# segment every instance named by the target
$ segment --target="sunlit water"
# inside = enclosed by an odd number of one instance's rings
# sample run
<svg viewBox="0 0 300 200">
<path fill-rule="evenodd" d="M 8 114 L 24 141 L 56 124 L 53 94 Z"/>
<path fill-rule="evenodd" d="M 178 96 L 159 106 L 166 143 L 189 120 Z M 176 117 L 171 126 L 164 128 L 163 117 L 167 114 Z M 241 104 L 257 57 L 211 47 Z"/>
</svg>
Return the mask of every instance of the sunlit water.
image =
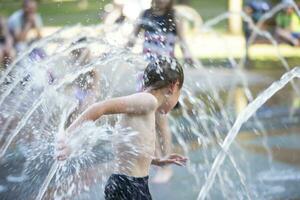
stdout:
<svg viewBox="0 0 300 200">
<path fill-rule="evenodd" d="M 0 140 L 0 199 L 103 199 L 103 191 L 106 179 L 118 165 L 115 144 L 128 142 L 130 153 L 134 156 L 141 150 L 130 144 L 130 139 L 136 134 L 129 129 L 121 129 L 115 126 L 118 117 L 105 117 L 95 123 L 87 123 L 80 128 L 72 139 L 68 141 L 76 150 L 66 162 L 59 162 L 54 159 L 55 153 L 54 145 L 56 140 L 70 121 L 70 116 L 78 105 L 77 93 L 73 83 L 82 75 L 95 70 L 99 77 L 97 92 L 99 96 L 89 98 L 89 103 L 131 93 L 136 90 L 138 74 L 145 68 L 146 63 L 141 56 L 123 48 L 125 41 L 121 31 L 115 27 L 106 28 L 101 25 L 89 27 L 74 26 L 62 29 L 28 48 L 0 77 Z M 174 175 L 169 183 L 160 185 L 149 183 L 154 199 L 252 199 L 299 198 L 300 172 L 300 163 L 298 142 L 300 138 L 298 125 L 300 120 L 297 78 L 300 76 L 299 68 L 295 68 L 283 75 L 281 79 L 273 83 L 279 76 L 274 76 L 249 72 L 241 69 L 242 63 L 237 63 L 233 58 L 228 58 L 234 68 L 230 70 L 221 69 L 185 68 L 186 81 L 180 101 L 181 108 L 172 112 L 170 116 L 171 129 L 174 137 L 175 149 L 189 158 L 186 168 L 174 167 Z M 70 53 L 79 48 L 90 48 L 90 55 L 87 60 L 73 61 Z M 227 18 L 230 14 L 224 14 L 204 24 L 205 31 L 213 31 L 213 25 Z M 267 33 L 257 29 L 257 34 L 265 35 L 277 47 L 276 41 Z M 43 48 L 43 54 L 28 55 L 36 48 Z M 286 70 L 292 69 L 279 54 L 279 58 Z M 73 44 L 85 35 L 89 35 L 85 41 Z M 88 105 L 81 104 L 81 111 Z M 286 86 L 293 80 L 292 86 Z M 185 188 L 183 193 L 179 188 Z M 151 175 L 156 172 L 153 168 Z"/>
</svg>

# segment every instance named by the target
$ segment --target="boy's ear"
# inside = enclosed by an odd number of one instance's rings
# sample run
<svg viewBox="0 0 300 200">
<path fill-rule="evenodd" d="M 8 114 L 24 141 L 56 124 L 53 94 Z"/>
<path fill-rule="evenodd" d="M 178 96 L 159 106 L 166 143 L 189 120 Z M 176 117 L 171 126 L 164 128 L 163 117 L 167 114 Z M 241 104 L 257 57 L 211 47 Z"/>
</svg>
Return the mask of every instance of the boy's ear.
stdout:
<svg viewBox="0 0 300 200">
<path fill-rule="evenodd" d="M 170 84 L 168 88 L 168 92 L 169 94 L 173 94 L 178 86 L 179 84 L 179 82 L 177 81 L 175 82 Z"/>
</svg>

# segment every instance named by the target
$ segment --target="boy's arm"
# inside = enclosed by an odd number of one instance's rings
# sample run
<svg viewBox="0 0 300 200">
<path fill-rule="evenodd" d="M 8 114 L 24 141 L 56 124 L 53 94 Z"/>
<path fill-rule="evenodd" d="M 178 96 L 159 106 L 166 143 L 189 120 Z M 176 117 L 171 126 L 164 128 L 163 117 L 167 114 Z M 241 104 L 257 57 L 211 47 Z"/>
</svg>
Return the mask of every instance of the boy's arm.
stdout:
<svg viewBox="0 0 300 200">
<path fill-rule="evenodd" d="M 162 139 L 162 155 L 158 155 L 163 157 L 161 158 L 153 158 L 151 164 L 154 165 L 162 167 L 167 165 L 174 164 L 181 166 L 185 165 L 187 158 L 177 154 L 171 154 L 172 148 L 172 136 L 169 127 L 167 115 L 156 113 L 156 124 L 157 132 L 159 135 L 161 137 L 156 139 Z M 157 148 L 161 148 L 160 146 Z"/>
<path fill-rule="evenodd" d="M 95 121 L 103 115 L 124 113 L 129 114 L 137 114 L 144 115 L 151 112 L 155 112 L 157 108 L 157 99 L 153 95 L 146 93 L 140 93 L 132 95 L 123 97 L 116 98 L 109 100 L 93 104 L 76 119 L 69 127 L 66 132 L 71 132 L 74 130 L 84 122 L 87 121 Z M 65 135 L 61 135 L 59 140 L 57 142 L 57 151 L 56 158 L 61 161 L 66 160 L 71 153 L 71 148 L 66 144 L 65 139 Z"/>
<path fill-rule="evenodd" d="M 176 154 L 172 154 L 166 158 L 156 158 L 152 159 L 152 160 L 151 164 L 154 165 L 162 167 L 165 166 L 172 164 L 175 164 L 179 166 L 184 166 L 187 160 L 188 159 L 180 155 Z"/>
<path fill-rule="evenodd" d="M 157 106 L 157 102 L 156 98 L 152 95 L 147 93 L 139 93 L 133 95 L 122 97 L 112 99 L 97 103 L 92 105 L 70 125 L 66 132 L 70 132 L 77 128 L 79 125 L 86 121 L 95 121 L 103 115 L 116 114 L 126 113 L 127 114 L 145 114 L 156 110 Z"/>
<path fill-rule="evenodd" d="M 156 139 L 161 139 L 162 143 L 162 147 L 160 146 L 159 147 L 162 151 L 162 155 L 163 157 L 171 154 L 172 148 L 172 136 L 170 131 L 169 126 L 167 115 L 166 115 L 158 113 L 156 115 L 156 124 L 157 132 L 159 136 L 160 137 Z M 159 143 L 160 144 L 160 140 Z"/>
</svg>

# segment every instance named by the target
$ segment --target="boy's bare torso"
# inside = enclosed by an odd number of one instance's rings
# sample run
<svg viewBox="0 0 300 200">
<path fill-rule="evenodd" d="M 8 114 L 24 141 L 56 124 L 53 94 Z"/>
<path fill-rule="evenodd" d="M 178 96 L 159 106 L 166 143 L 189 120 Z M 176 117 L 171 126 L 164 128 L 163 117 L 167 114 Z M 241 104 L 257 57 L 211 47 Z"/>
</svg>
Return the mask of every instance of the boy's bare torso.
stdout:
<svg viewBox="0 0 300 200">
<path fill-rule="evenodd" d="M 119 124 L 123 127 L 127 127 L 131 128 L 133 132 L 137 134 L 130 138 L 130 141 L 125 143 L 117 145 L 118 153 L 117 151 L 118 161 L 118 169 L 116 169 L 116 172 L 122 174 L 135 177 L 143 177 L 148 176 L 151 163 L 154 155 L 155 149 L 155 142 L 156 138 L 155 127 L 155 110 L 146 114 L 140 114 L 138 115 L 134 114 L 128 115 L 124 114 L 120 119 Z"/>
</svg>

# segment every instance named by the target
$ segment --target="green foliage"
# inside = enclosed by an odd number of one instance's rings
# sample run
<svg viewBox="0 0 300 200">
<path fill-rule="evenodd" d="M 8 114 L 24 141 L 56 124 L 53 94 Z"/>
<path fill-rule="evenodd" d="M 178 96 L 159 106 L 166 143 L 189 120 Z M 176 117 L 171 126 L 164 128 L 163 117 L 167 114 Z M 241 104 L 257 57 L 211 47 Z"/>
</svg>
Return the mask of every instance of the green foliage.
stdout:
<svg viewBox="0 0 300 200">
<path fill-rule="evenodd" d="M 78 1 L 57 1 L 41 0 L 38 11 L 42 16 L 45 26 L 60 26 L 74 24 L 78 23 L 87 24 L 92 24 L 99 23 L 100 19 L 99 15 L 103 12 L 104 5 L 111 1 L 107 0 L 88 0 L 88 4 L 86 9 L 81 9 L 78 5 Z M 0 11 L 1 15 L 3 15 L 7 17 L 11 14 L 16 10 L 20 9 L 22 1 L 18 0 L 0 0 Z"/>
<path fill-rule="evenodd" d="M 201 16 L 204 21 L 206 21 L 215 17 L 225 12 L 227 12 L 227 0 L 190 0 L 190 6 L 197 10 Z M 216 25 L 216 27 L 213 27 L 216 29 L 223 32 L 227 30 L 227 21 L 225 20 Z"/>
<path fill-rule="evenodd" d="M 92 24 L 99 23 L 99 16 L 103 11 L 104 6 L 112 0 L 88 0 L 88 7 L 81 11 L 78 5 L 78 0 L 59 1 L 59 0 L 54 1 L 52 0 L 39 0 L 39 13 L 42 15 L 45 25 L 58 26 L 80 23 L 85 24 Z M 227 7 L 227 0 L 190 0 L 189 4 L 198 11 L 204 20 L 212 18 L 226 11 Z M 8 17 L 13 12 L 21 7 L 21 0 L 0 0 L 0 11 L 1 15 Z M 226 21 L 221 22 L 223 23 L 218 24 L 217 29 L 226 29 Z"/>
</svg>

